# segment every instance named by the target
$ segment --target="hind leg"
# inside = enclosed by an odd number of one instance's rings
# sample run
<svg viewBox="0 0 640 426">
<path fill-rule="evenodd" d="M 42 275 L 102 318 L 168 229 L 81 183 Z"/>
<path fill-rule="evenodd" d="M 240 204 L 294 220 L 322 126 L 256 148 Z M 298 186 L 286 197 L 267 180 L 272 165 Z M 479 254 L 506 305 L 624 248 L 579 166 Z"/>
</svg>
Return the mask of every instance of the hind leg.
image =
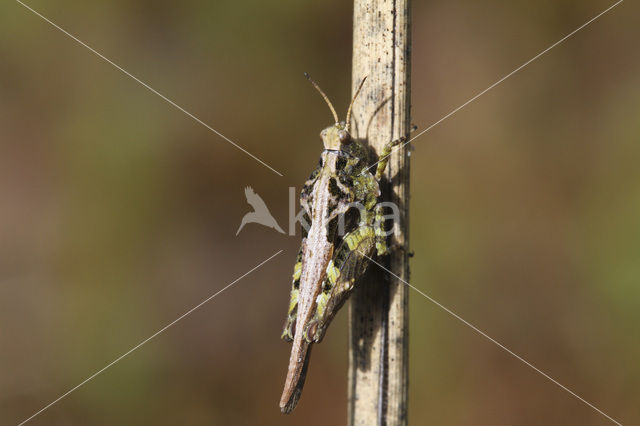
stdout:
<svg viewBox="0 0 640 426">
<path fill-rule="evenodd" d="M 345 235 L 342 242 L 336 251 L 326 270 L 326 275 L 321 292 L 316 299 L 316 313 L 304 330 L 304 337 L 309 342 L 320 342 L 329 324 L 339 309 L 344 303 L 353 289 L 356 281 L 364 272 L 370 261 L 365 256 L 373 256 L 375 248 L 375 231 L 371 225 L 362 224 L 359 228 Z"/>
<path fill-rule="evenodd" d="M 292 341 L 295 333 L 295 324 L 297 311 L 299 290 L 302 264 L 302 245 L 299 251 L 294 268 L 291 292 L 290 295 L 290 301 L 287 316 L 281 338 L 287 341 Z"/>
</svg>

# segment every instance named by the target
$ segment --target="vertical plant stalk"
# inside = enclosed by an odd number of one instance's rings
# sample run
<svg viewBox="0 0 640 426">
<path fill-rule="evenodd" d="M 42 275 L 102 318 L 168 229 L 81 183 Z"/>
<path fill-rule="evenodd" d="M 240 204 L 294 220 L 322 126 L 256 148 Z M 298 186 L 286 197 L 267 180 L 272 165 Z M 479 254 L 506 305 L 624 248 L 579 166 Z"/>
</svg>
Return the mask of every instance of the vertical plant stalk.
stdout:
<svg viewBox="0 0 640 426">
<path fill-rule="evenodd" d="M 348 406 L 349 426 L 376 425 L 394 426 L 407 424 L 408 371 L 408 287 L 375 265 L 370 265 L 370 273 L 354 292 L 350 300 L 349 319 L 349 399 Z M 408 134 L 410 126 L 410 17 L 409 0 L 354 0 L 352 87 L 354 92 L 364 76 L 368 78 L 359 99 L 354 106 L 352 136 L 366 140 L 379 154 L 386 143 Z M 402 248 L 394 250 L 389 260 L 388 267 L 402 279 L 409 281 L 408 249 L 409 213 L 409 146 L 394 149 L 387 170 L 387 184 L 382 186 L 384 200 L 395 202 L 400 211 L 400 221 L 395 224 L 391 244 Z"/>
</svg>

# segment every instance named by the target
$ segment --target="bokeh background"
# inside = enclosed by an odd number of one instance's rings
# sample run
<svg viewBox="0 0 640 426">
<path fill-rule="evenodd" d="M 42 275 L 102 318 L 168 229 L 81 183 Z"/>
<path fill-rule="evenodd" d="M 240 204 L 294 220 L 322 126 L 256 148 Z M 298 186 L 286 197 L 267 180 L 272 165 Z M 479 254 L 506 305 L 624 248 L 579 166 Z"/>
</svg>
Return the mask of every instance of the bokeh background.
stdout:
<svg viewBox="0 0 640 426">
<path fill-rule="evenodd" d="M 343 112 L 350 96 L 351 2 L 338 1 L 123 1 L 98 2 L 29 0 L 28 4 L 283 173 L 278 177 L 12 0 L 0 5 L 0 424 L 17 424 L 281 248 L 279 256 L 34 419 L 32 425 L 338 425 L 346 423 L 347 315 L 342 311 L 313 357 L 305 391 L 295 414 L 283 417 L 277 407 L 289 354 L 279 335 L 288 301 L 290 274 L 300 239 L 252 224 L 235 236 L 241 218 L 249 209 L 242 189 L 250 184 L 265 200 L 284 229 L 288 228 L 288 187 L 300 187 L 321 153 L 320 130 L 331 122 L 328 109 L 301 74 L 308 70 Z M 417 140 L 412 157 L 412 283 L 624 424 L 640 424 L 640 71 L 638 6 L 629 0 Z M 410 421 L 418 425 L 604 425 L 612 423 L 415 293 L 410 302 Z M 423 129 L 613 3 L 602 1 L 453 1 L 414 1 L 412 121 Z"/>
</svg>

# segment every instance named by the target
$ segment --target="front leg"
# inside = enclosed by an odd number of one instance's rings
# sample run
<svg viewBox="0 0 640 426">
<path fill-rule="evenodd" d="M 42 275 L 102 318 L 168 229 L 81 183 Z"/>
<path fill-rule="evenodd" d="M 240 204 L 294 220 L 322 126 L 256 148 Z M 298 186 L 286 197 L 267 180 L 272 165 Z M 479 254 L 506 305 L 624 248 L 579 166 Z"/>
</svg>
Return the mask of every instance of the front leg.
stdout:
<svg viewBox="0 0 640 426">
<path fill-rule="evenodd" d="M 373 225 L 375 237 L 376 251 L 378 256 L 384 256 L 390 253 L 390 248 L 388 247 L 387 240 L 386 232 L 384 226 L 385 225 L 383 208 L 381 205 L 377 205 L 375 209 L 375 219 Z"/>
<path fill-rule="evenodd" d="M 375 176 L 378 181 L 382 178 L 383 175 L 391 155 L 393 148 L 397 146 L 406 142 L 406 137 L 402 137 L 386 144 L 381 153 L 379 157 L 380 159 L 378 163 Z"/>
<path fill-rule="evenodd" d="M 375 176 L 378 181 L 382 178 L 387 165 L 391 154 L 393 149 L 394 148 L 399 145 L 404 145 L 408 138 L 404 136 L 397 139 L 386 144 L 383 149 L 379 156 L 379 162 L 378 162 Z M 410 133 L 414 132 L 418 128 L 414 125 L 411 126 Z"/>
</svg>

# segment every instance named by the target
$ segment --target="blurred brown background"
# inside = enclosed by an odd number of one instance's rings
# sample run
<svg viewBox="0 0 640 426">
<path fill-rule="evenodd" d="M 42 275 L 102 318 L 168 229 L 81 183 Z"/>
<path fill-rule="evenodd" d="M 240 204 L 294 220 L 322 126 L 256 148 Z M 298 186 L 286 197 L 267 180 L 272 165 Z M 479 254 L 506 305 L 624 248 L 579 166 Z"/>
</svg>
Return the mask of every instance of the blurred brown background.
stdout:
<svg viewBox="0 0 640 426">
<path fill-rule="evenodd" d="M 300 187 L 321 153 L 320 130 L 332 121 L 326 107 L 301 73 L 310 71 L 343 114 L 350 96 L 351 2 L 249 1 L 97 2 L 29 0 L 28 4 L 283 173 L 278 177 L 13 1 L 0 5 L 0 424 L 17 424 L 174 319 L 280 249 L 285 252 L 33 420 L 34 425 L 138 425 L 142 424 L 221 425 L 340 425 L 346 422 L 346 309 L 338 316 L 324 342 L 315 349 L 302 402 L 292 416 L 281 416 L 277 406 L 289 353 L 278 337 L 288 302 L 290 275 L 299 240 L 253 224 L 234 235 L 242 217 L 249 210 L 242 189 L 250 184 L 265 200 L 284 229 L 288 226 L 288 186 Z M 640 72 L 638 6 L 629 0 L 417 140 L 413 158 L 412 211 L 412 283 L 624 424 L 640 423 L 640 285 Z M 410 421 L 418 425 L 607 425 L 609 421 L 415 293 L 411 301 Z M 488 1 L 414 1 L 413 58 L 413 122 L 423 129 L 613 3 L 602 1 Z"/>
</svg>

